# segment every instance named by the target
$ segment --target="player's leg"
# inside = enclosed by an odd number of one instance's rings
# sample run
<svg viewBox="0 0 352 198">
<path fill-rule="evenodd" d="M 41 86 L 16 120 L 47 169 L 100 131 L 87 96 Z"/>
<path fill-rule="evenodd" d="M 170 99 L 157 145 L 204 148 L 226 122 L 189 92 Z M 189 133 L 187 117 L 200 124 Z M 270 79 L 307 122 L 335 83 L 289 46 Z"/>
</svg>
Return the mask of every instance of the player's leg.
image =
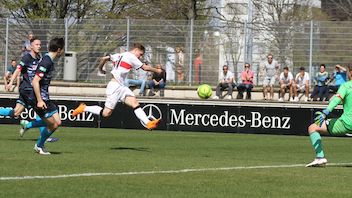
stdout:
<svg viewBox="0 0 352 198">
<path fill-rule="evenodd" d="M 3 116 L 17 117 L 22 113 L 25 108 L 25 106 L 21 103 L 17 102 L 15 108 L 10 107 L 0 108 L 0 115 Z"/>
<path fill-rule="evenodd" d="M 263 99 L 266 100 L 267 98 L 268 90 L 269 82 L 268 77 L 265 77 L 263 83 Z"/>
<path fill-rule="evenodd" d="M 36 116 L 36 119 L 31 121 L 23 120 L 20 121 L 20 127 L 21 125 L 20 132 L 20 137 L 23 137 L 24 135 L 29 129 L 33 128 L 37 128 L 39 127 L 41 131 L 43 126 L 45 128 L 47 126 L 46 122 L 42 120 L 39 116 Z"/>
<path fill-rule="evenodd" d="M 146 128 L 150 130 L 155 129 L 158 125 L 160 121 L 160 119 L 152 120 L 149 119 L 146 114 L 140 106 L 140 105 L 135 96 L 127 95 L 125 98 L 125 104 L 133 108 L 135 114 L 138 119 L 143 123 Z"/>
<path fill-rule="evenodd" d="M 325 165 L 327 162 L 322 146 L 321 135 L 326 135 L 330 134 L 328 132 L 327 126 L 325 121 L 322 125 L 323 126 L 318 126 L 318 125 L 314 123 L 312 124 L 308 127 L 308 131 L 311 142 L 312 145 L 315 151 L 316 156 L 314 160 L 310 163 L 305 166 L 307 167 L 311 167 Z"/>
<path fill-rule="evenodd" d="M 46 127 L 40 131 L 40 136 L 37 141 L 34 147 L 34 148 L 37 153 L 47 155 L 51 153 L 49 151 L 48 153 L 45 149 L 44 145 L 46 141 L 57 129 L 61 124 L 61 120 L 57 111 L 56 112 L 52 112 L 52 115 L 49 113 L 48 117 L 40 117 L 46 122 L 47 126 L 48 127 Z"/>
<path fill-rule="evenodd" d="M 323 165 L 327 163 L 322 147 L 321 138 L 320 134 L 324 135 L 339 136 L 343 136 L 347 134 L 348 133 L 352 133 L 352 130 L 349 130 L 344 123 L 340 118 L 336 119 L 329 119 L 325 121 L 321 127 L 315 124 L 312 124 L 308 129 L 313 147 L 316 153 L 316 157 L 314 161 L 307 165 L 306 164 L 307 167 L 314 166 L 318 166 Z"/>
</svg>

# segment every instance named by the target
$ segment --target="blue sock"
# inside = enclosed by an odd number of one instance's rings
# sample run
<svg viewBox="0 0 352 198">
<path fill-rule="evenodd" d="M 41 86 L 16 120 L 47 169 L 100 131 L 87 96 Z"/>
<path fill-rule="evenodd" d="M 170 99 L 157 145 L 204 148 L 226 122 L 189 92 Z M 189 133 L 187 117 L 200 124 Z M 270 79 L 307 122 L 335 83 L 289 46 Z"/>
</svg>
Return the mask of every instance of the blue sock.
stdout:
<svg viewBox="0 0 352 198">
<path fill-rule="evenodd" d="M 35 120 L 28 122 L 28 124 L 26 126 L 27 129 L 38 127 L 44 127 L 44 129 L 47 125 L 46 122 L 45 122 L 42 120 Z"/>
<path fill-rule="evenodd" d="M 37 146 L 42 148 L 43 147 L 45 142 L 48 137 L 50 137 L 53 132 L 51 132 L 45 127 L 41 127 L 40 132 L 40 136 L 37 141 Z M 43 128 L 45 129 L 42 129 Z"/>
<path fill-rule="evenodd" d="M 11 116 L 12 117 L 14 112 L 13 108 L 9 107 L 5 107 L 7 108 L 0 108 L 0 115 L 3 116 Z"/>
</svg>

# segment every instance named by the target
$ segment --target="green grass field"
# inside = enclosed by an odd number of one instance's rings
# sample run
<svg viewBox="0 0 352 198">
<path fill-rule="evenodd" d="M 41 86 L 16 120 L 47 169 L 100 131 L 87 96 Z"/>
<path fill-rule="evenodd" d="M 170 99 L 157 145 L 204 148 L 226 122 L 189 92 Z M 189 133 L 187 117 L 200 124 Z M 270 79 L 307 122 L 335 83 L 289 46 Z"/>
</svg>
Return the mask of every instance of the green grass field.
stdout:
<svg viewBox="0 0 352 198">
<path fill-rule="evenodd" d="M 139 197 L 271 197 L 350 197 L 352 193 L 348 185 L 352 183 L 352 153 L 348 153 L 352 144 L 350 138 L 324 138 L 323 141 L 328 160 L 332 163 L 351 163 L 346 165 L 333 165 L 322 168 L 306 168 L 302 165 L 312 161 L 314 156 L 308 137 L 265 135 L 256 135 L 212 133 L 178 132 L 155 131 L 151 132 L 143 131 L 115 129 L 70 128 L 61 128 L 53 135 L 61 139 L 57 142 L 46 144 L 47 149 L 54 155 L 46 156 L 35 154 L 33 150 L 35 140 L 39 133 L 37 129 L 29 131 L 23 139 L 18 137 L 18 126 L 10 125 L 1 125 L 0 130 L 0 197 Z M 107 173 L 106 175 L 67 177 L 69 178 L 52 178 L 22 179 L 23 176 L 51 176 L 79 174 L 83 173 Z M 21 177 L 15 180 L 4 180 L 5 177 Z M 229 170 L 218 169 L 225 167 L 233 168 Z M 180 172 L 188 168 L 191 172 Z M 171 170 L 176 172 L 161 172 Z"/>
</svg>

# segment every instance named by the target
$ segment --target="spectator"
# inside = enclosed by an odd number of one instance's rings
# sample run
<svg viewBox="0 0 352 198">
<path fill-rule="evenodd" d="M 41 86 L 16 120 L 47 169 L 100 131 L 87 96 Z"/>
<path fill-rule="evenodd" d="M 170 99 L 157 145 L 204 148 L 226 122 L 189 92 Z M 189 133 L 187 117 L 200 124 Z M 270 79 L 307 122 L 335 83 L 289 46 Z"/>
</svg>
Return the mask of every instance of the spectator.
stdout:
<svg viewBox="0 0 352 198">
<path fill-rule="evenodd" d="M 346 68 L 342 67 L 342 66 L 338 64 L 336 65 L 335 66 L 335 70 L 330 80 L 332 81 L 333 79 L 335 82 L 335 84 L 329 86 L 329 91 L 330 91 L 334 94 L 336 93 L 340 86 L 341 85 L 346 82 L 346 77 L 347 79 L 346 72 Z"/>
<path fill-rule="evenodd" d="M 263 83 L 263 94 L 264 100 L 268 99 L 267 96 L 268 92 L 270 93 L 270 97 L 269 99 L 272 100 L 274 96 L 274 89 L 273 87 L 277 78 L 280 66 L 277 61 L 273 59 L 273 55 L 272 54 L 268 54 L 267 59 L 267 61 L 265 61 L 264 66 L 265 75 Z"/>
<path fill-rule="evenodd" d="M 232 99 L 232 94 L 234 86 L 235 88 L 234 78 L 234 74 L 230 71 L 229 70 L 227 65 L 224 65 L 223 68 L 223 72 L 222 72 L 220 77 L 220 81 L 216 88 L 216 96 L 213 97 L 213 99 L 219 99 L 222 95 L 222 91 L 225 91 L 223 90 L 228 89 L 226 99 Z"/>
<path fill-rule="evenodd" d="M 180 47 L 176 47 L 176 67 L 177 79 L 177 83 L 181 83 L 184 82 L 184 53 L 182 48 Z"/>
<path fill-rule="evenodd" d="M 293 83 L 294 100 L 296 102 L 300 101 L 299 100 L 298 96 L 298 92 L 303 92 L 305 93 L 305 97 L 304 101 L 307 102 L 309 98 L 309 90 L 310 78 L 308 73 L 306 72 L 304 67 L 300 67 L 300 72 L 296 75 L 295 80 Z"/>
<path fill-rule="evenodd" d="M 315 76 L 314 80 L 315 86 L 312 93 L 310 97 L 313 101 L 317 94 L 318 96 L 317 100 L 323 101 L 327 99 L 325 97 L 328 90 L 327 86 L 327 82 L 329 78 L 329 75 L 327 71 L 326 70 L 326 66 L 325 64 L 321 64 L 320 66 L 320 70 Z"/>
<path fill-rule="evenodd" d="M 17 65 L 16 60 L 11 60 L 11 65 L 7 66 L 7 69 L 4 76 L 4 79 L 5 91 L 8 84 L 9 83 L 12 76 L 16 69 Z M 8 90 L 13 91 L 14 91 L 15 87 L 18 86 L 19 86 L 20 78 L 20 76 L 18 76 L 16 81 L 16 85 L 15 83 L 14 86 L 10 89 Z"/>
<path fill-rule="evenodd" d="M 166 71 L 162 68 L 161 64 L 157 64 L 156 67 L 156 69 L 160 69 L 163 71 L 159 74 L 160 73 L 153 73 L 152 75 L 152 79 L 148 81 L 148 85 L 150 89 L 149 94 L 147 95 L 151 96 L 155 96 L 155 88 L 158 88 L 160 91 L 160 96 L 163 97 L 164 97 L 164 89 L 166 85 Z"/>
<path fill-rule="evenodd" d="M 279 79 L 280 88 L 280 92 L 278 101 L 282 102 L 283 100 L 284 102 L 284 96 L 287 90 L 289 90 L 290 97 L 290 101 L 294 101 L 292 97 L 293 93 L 293 76 L 291 72 L 290 72 L 288 66 L 284 67 L 284 71 L 280 74 Z"/>
<path fill-rule="evenodd" d="M 147 72 L 141 69 L 138 69 L 137 71 L 136 69 L 132 79 L 126 78 L 125 82 L 125 86 L 129 87 L 132 86 L 139 86 L 140 88 L 139 92 L 139 96 L 144 96 L 146 95 L 145 90 L 147 79 Z"/>
<path fill-rule="evenodd" d="M 21 49 L 22 55 L 23 57 L 26 54 L 31 52 L 30 40 L 33 38 L 34 38 L 34 36 L 33 32 L 29 31 L 31 32 L 28 32 L 28 35 L 26 40 L 24 41 Z"/>
<path fill-rule="evenodd" d="M 254 74 L 252 70 L 250 68 L 250 64 L 245 62 L 244 69 L 241 74 L 241 77 L 242 83 L 237 86 L 238 93 L 237 98 L 238 99 L 243 99 L 243 94 L 245 90 L 247 92 L 246 97 L 246 99 L 251 99 L 251 92 L 253 88 L 253 82 Z"/>
</svg>

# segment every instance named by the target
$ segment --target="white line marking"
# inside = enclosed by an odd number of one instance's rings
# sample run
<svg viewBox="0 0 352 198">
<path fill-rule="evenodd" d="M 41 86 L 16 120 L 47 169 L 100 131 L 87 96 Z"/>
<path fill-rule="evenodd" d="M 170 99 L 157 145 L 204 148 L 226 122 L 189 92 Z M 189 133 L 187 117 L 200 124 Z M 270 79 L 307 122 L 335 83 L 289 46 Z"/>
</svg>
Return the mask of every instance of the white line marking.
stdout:
<svg viewBox="0 0 352 198">
<path fill-rule="evenodd" d="M 2 181 L 13 180 L 21 180 L 44 179 L 51 179 L 62 178 L 81 177 L 104 176 L 115 176 L 136 175 L 140 175 L 163 174 L 172 174 L 183 173 L 196 172 L 219 171 L 236 170 L 257 169 L 261 169 L 280 168 L 303 167 L 306 165 L 304 164 L 293 164 L 289 165 L 279 165 L 257 166 L 248 166 L 228 167 L 212 168 L 190 169 L 171 170 L 159 171 L 150 171 L 130 172 L 108 173 L 91 173 L 69 174 L 62 175 L 42 176 L 24 176 L 4 177 L 0 177 L 1 182 Z M 328 163 L 327 166 L 334 166 L 351 165 L 352 167 L 352 162 L 348 162 L 350 163 Z"/>
</svg>

